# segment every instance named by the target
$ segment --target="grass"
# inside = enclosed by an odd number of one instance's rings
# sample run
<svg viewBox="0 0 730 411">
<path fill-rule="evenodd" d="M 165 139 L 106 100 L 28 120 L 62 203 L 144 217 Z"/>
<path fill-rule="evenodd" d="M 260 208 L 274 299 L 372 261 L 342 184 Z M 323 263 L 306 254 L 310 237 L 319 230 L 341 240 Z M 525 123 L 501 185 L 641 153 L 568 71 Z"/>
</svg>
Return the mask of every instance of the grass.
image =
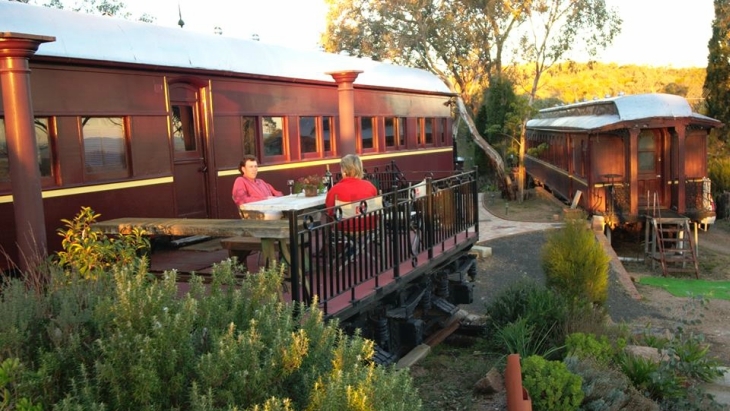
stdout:
<svg viewBox="0 0 730 411">
<path fill-rule="evenodd" d="M 678 297 L 688 297 L 701 295 L 710 299 L 717 299 L 730 300 L 730 281 L 711 281 L 696 279 L 681 279 L 666 277 L 641 277 L 638 282 L 641 284 L 663 288 L 671 294 Z"/>
</svg>

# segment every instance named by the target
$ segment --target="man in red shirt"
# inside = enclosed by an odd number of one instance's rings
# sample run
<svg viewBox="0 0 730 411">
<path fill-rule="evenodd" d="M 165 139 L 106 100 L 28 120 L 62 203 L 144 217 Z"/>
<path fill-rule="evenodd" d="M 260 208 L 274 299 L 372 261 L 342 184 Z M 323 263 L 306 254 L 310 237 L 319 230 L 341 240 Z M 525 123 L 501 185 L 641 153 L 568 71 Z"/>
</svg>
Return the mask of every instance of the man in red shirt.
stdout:
<svg viewBox="0 0 730 411">
<path fill-rule="evenodd" d="M 283 193 L 273 188 L 272 186 L 261 179 L 256 178 L 258 171 L 258 166 L 256 158 L 252 155 L 245 155 L 239 166 L 239 170 L 241 173 L 241 177 L 236 178 L 232 190 L 232 196 L 233 200 L 237 206 L 246 203 L 263 200 L 275 196 L 282 196 Z"/>
</svg>

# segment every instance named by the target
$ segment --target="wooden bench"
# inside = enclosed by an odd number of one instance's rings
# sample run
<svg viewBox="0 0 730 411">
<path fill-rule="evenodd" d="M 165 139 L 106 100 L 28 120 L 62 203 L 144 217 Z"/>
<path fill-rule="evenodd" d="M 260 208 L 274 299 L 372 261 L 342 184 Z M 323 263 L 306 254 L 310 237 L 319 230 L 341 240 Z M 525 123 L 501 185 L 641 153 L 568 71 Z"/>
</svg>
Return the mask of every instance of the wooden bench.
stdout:
<svg viewBox="0 0 730 411">
<path fill-rule="evenodd" d="M 256 251 L 258 252 L 262 251 L 262 245 L 261 238 L 240 236 L 236 236 L 225 238 L 220 240 L 222 247 L 227 250 L 230 258 L 234 256 L 238 258 L 239 262 L 245 263 L 249 255 Z M 278 253 L 278 241 L 275 246 Z"/>
</svg>

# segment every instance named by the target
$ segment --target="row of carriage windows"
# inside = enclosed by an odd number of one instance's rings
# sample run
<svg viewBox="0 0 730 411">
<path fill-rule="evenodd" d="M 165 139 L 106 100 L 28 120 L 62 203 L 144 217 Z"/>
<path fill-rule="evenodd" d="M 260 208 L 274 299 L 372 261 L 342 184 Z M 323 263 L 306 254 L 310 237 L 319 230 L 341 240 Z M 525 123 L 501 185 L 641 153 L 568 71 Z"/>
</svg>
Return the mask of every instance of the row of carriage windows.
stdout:
<svg viewBox="0 0 730 411">
<path fill-rule="evenodd" d="M 124 176 L 128 169 L 127 117 L 79 117 L 83 149 L 84 170 L 87 176 L 101 175 L 118 177 Z M 257 134 L 261 135 L 263 157 L 286 156 L 289 137 L 286 132 L 286 117 L 267 116 L 241 117 L 243 153 L 258 154 L 256 139 Z M 298 116 L 299 147 L 301 158 L 333 156 L 334 131 L 336 127 L 336 118 L 332 116 Z M 383 119 L 385 148 L 378 150 L 377 117 L 359 117 L 357 124 L 360 147 L 363 152 L 405 148 L 406 119 L 401 117 L 388 117 Z M 198 150 L 193 106 L 175 105 L 172 114 L 172 136 L 174 151 L 179 152 Z M 41 117 L 34 120 L 38 161 L 41 177 L 51 177 L 53 173 L 53 160 L 52 137 L 54 133 L 54 119 L 50 117 Z M 434 145 L 434 124 L 438 123 L 441 145 L 446 144 L 446 118 L 418 118 L 416 124 L 419 147 Z M 0 182 L 10 182 L 8 146 L 4 119 L 0 116 Z"/>
</svg>

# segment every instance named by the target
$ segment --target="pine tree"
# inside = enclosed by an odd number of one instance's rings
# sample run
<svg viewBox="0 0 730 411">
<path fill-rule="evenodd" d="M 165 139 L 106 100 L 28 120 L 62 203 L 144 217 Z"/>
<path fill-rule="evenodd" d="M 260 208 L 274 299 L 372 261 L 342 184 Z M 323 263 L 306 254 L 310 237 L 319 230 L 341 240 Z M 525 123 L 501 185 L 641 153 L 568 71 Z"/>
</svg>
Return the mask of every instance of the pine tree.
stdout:
<svg viewBox="0 0 730 411">
<path fill-rule="evenodd" d="M 704 86 L 704 92 L 708 115 L 721 121 L 726 124 L 730 124 L 730 5 L 728 0 L 714 0 L 715 16 L 712 27 L 712 37 L 708 43 L 709 53 L 706 79 Z M 727 142 L 730 133 L 726 127 L 719 130 L 719 138 Z"/>
</svg>

